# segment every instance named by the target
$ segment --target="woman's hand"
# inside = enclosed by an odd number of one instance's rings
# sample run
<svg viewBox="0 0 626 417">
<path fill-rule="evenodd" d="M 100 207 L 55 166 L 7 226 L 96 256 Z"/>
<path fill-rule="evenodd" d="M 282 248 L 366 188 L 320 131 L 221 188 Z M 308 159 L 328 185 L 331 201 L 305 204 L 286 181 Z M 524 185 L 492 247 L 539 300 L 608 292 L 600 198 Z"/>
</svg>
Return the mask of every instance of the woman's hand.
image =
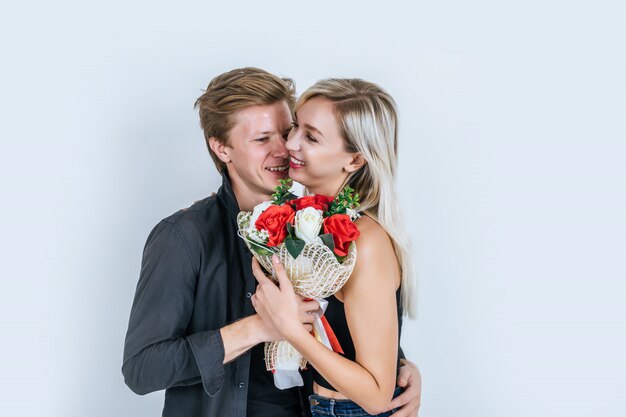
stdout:
<svg viewBox="0 0 626 417">
<path fill-rule="evenodd" d="M 310 325 L 316 317 L 312 314 L 320 307 L 315 301 L 303 301 L 302 297 L 295 294 L 292 285 L 287 276 L 283 266 L 275 255 L 271 259 L 278 278 L 279 287 L 265 275 L 256 259 L 253 259 L 252 268 L 253 273 L 259 284 L 251 300 L 253 306 L 265 323 L 273 328 L 284 338 L 288 340 L 310 330 Z M 304 327 L 308 324 L 308 329 Z"/>
</svg>

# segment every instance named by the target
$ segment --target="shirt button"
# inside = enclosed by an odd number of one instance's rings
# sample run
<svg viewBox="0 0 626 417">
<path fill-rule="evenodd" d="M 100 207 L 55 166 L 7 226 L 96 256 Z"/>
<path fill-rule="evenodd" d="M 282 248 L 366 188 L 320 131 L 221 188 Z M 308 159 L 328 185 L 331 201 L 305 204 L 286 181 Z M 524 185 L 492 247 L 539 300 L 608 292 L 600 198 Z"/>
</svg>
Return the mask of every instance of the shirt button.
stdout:
<svg viewBox="0 0 626 417">
<path fill-rule="evenodd" d="M 247 292 L 246 295 L 247 298 L 251 298 L 252 294 L 251 292 Z"/>
<path fill-rule="evenodd" d="M 242 381 L 243 382 L 239 382 L 238 386 L 239 388 L 243 388 L 245 387 L 245 383 Z"/>
</svg>

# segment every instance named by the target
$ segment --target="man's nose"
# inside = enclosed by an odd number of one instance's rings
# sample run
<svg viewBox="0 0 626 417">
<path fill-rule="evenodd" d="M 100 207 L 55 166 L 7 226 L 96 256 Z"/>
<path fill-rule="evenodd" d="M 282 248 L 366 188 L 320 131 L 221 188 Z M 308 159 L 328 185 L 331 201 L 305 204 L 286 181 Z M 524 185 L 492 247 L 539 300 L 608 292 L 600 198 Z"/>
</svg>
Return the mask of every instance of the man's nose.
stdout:
<svg viewBox="0 0 626 417">
<path fill-rule="evenodd" d="M 280 158 L 287 158 L 288 154 L 288 151 L 285 145 L 287 145 L 282 137 L 279 137 L 274 143 L 272 151 L 272 156 Z"/>
</svg>

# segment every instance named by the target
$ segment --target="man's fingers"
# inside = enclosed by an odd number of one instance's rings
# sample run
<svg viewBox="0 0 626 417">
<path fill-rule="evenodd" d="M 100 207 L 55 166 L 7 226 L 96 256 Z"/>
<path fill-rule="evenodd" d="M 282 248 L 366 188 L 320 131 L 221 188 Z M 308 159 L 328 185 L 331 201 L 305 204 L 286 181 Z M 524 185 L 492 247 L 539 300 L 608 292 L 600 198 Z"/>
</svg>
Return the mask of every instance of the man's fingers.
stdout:
<svg viewBox="0 0 626 417">
<path fill-rule="evenodd" d="M 418 409 L 416 408 L 401 408 L 389 417 L 418 417 Z M 395 408 L 397 407 L 393 407 L 391 408 Z"/>
<path fill-rule="evenodd" d="M 315 320 L 315 315 L 311 314 L 306 314 L 306 313 L 302 315 L 301 314 L 300 319 L 301 323 L 306 324 L 310 324 L 314 322 Z"/>
<path fill-rule="evenodd" d="M 406 366 L 401 366 L 399 369 L 397 380 L 397 386 L 399 386 L 403 388 L 406 387 L 411 375 L 410 369 L 405 365 Z"/>
<path fill-rule="evenodd" d="M 397 408 L 398 408 L 402 405 L 409 399 L 407 394 L 405 393 L 407 392 L 404 392 L 397 396 L 398 397 L 393 398 L 390 404 L 390 409 Z"/>
<path fill-rule="evenodd" d="M 410 401 L 412 397 L 411 398 L 411 394 L 404 390 L 401 394 L 391 400 L 390 407 L 391 409 L 395 408 L 398 408 L 404 405 Z"/>
<path fill-rule="evenodd" d="M 390 404 L 390 409 L 398 409 L 398 411 L 391 416 L 394 417 L 408 417 L 406 416 L 417 417 L 421 402 L 421 375 L 418 368 L 414 364 L 409 361 L 402 361 L 403 365 L 399 370 L 397 384 L 404 387 L 404 391 L 397 397 L 393 399 Z"/>
<path fill-rule="evenodd" d="M 298 297 L 299 299 L 299 307 L 300 311 L 305 313 L 312 314 L 318 311 L 319 309 L 319 304 L 316 300 L 308 299 L 304 297 L 299 295 Z"/>
<path fill-rule="evenodd" d="M 312 301 L 305 301 L 305 311 L 313 313 L 319 310 L 320 306 L 318 302 L 314 300 L 310 300 Z"/>
</svg>

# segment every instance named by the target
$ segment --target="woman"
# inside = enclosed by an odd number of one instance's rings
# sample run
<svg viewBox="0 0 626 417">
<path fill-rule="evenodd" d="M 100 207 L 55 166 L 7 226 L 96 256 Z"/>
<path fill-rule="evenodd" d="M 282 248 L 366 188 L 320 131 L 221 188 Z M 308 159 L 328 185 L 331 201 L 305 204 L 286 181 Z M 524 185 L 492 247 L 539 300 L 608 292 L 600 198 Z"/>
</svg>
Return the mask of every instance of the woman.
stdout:
<svg viewBox="0 0 626 417">
<path fill-rule="evenodd" d="M 298 319 L 296 297 L 279 263 L 275 260 L 275 266 L 279 276 L 280 288 L 276 287 L 264 274 L 254 259 L 253 270 L 260 284 L 253 298 L 253 305 L 262 318 L 298 350 L 314 368 L 314 394 L 310 399 L 313 416 L 323 415 L 331 405 L 337 414 L 342 408 L 356 416 L 361 408 L 371 415 L 388 415 L 390 401 L 399 390 L 394 390 L 398 363 L 398 347 L 402 310 L 412 315 L 412 274 L 407 241 L 401 230 L 395 187 L 397 156 L 397 114 L 393 100 L 384 90 L 372 83 L 355 79 L 331 79 L 320 81 L 306 91 L 296 105 L 294 124 L 286 145 L 290 155 L 290 177 L 305 186 L 309 193 L 336 196 L 347 184 L 361 196 L 360 218 L 355 221 L 361 233 L 356 243 L 358 251 L 356 266 L 346 285 L 334 296 L 330 298 L 326 316 L 344 351 L 343 356 L 328 349 L 307 332 Z"/>
</svg>

